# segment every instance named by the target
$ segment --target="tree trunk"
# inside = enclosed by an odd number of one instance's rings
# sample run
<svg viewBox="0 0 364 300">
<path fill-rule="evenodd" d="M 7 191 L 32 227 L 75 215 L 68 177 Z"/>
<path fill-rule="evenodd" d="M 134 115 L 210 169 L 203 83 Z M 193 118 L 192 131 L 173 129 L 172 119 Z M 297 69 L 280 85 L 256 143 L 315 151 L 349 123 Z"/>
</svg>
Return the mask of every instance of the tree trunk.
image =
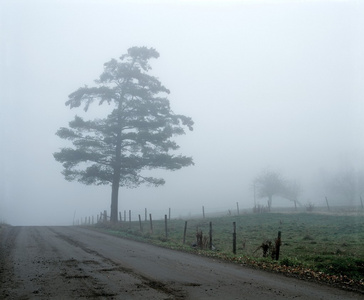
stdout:
<svg viewBox="0 0 364 300">
<path fill-rule="evenodd" d="M 114 176 L 112 184 L 111 202 L 110 221 L 113 223 L 117 223 L 118 219 L 118 198 L 119 186 L 120 176 L 120 171 L 114 173 Z M 119 173 L 119 174 L 115 174 L 115 173 Z"/>
<path fill-rule="evenodd" d="M 271 211 L 272 199 L 272 195 L 269 195 L 268 198 L 268 211 L 270 212 Z"/>
<path fill-rule="evenodd" d="M 115 162 L 113 176 L 112 187 L 111 204 L 110 221 L 113 223 L 117 223 L 118 219 L 118 195 L 120 182 L 121 170 L 121 141 L 122 143 L 121 136 L 121 130 L 119 130 L 117 134 L 117 137 L 115 151 Z M 120 119 L 120 115 L 118 120 L 119 124 L 121 123 Z"/>
</svg>

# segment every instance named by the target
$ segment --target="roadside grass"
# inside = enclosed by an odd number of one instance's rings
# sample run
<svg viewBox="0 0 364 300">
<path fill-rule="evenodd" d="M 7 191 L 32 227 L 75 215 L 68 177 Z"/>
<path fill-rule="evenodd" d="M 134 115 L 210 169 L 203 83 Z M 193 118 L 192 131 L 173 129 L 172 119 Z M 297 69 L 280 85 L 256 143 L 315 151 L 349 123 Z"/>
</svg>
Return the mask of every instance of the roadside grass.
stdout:
<svg viewBox="0 0 364 300">
<path fill-rule="evenodd" d="M 247 213 L 242 215 L 218 217 L 202 219 L 172 219 L 167 222 L 168 236 L 166 237 L 164 220 L 153 220 L 153 232 L 151 232 L 149 221 L 142 221 L 143 230 L 141 232 L 139 222 L 122 222 L 115 225 L 98 223 L 96 227 L 114 234 L 147 242 L 165 247 L 214 257 L 260 268 L 310 278 L 332 282 L 344 282 L 348 284 L 356 284 L 364 288 L 364 216 L 359 214 L 353 215 L 340 215 L 305 213 L 267 213 L 259 214 Z M 282 235 L 282 243 L 280 249 L 280 260 L 276 261 L 266 257 L 262 257 L 262 250 L 258 247 L 268 240 L 274 243 L 279 231 Z M 213 250 L 199 248 L 191 246 L 196 244 L 196 232 L 201 231 L 208 245 L 210 222 L 212 223 L 212 238 Z M 236 254 L 233 254 L 233 222 L 236 222 L 237 241 L 236 246 Z M 186 241 L 183 245 L 183 238 L 185 221 L 187 221 Z"/>
</svg>

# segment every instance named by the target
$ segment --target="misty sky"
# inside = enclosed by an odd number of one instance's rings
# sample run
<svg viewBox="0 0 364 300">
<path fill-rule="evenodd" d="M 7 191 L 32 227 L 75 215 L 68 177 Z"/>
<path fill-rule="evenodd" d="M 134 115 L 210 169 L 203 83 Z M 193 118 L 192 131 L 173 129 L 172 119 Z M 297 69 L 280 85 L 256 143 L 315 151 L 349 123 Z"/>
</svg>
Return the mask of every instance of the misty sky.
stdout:
<svg viewBox="0 0 364 300">
<path fill-rule="evenodd" d="M 19 1 L 1 0 L 0 5 L 0 129 L 1 146 L 0 159 L 0 220 L 15 225 L 69 225 L 73 219 L 94 215 L 110 207 L 111 187 L 86 186 L 63 180 L 61 164 L 55 161 L 52 154 L 67 145 L 54 134 L 59 127 L 67 126 L 76 114 L 83 116 L 102 116 L 102 109 L 95 104 L 86 115 L 81 109 L 70 109 L 65 106 L 69 94 L 85 84 L 91 86 L 102 72 L 104 63 L 123 54 L 132 46 L 155 47 L 161 58 L 152 61 L 152 72 L 172 92 L 169 96 L 173 112 L 193 117 L 195 130 L 177 139 L 181 147 L 180 152 L 194 158 L 195 166 L 172 172 L 155 171 L 166 179 L 166 185 L 158 188 L 120 189 L 119 211 L 130 210 L 143 214 L 145 206 L 152 213 L 162 215 L 172 208 L 172 213 L 183 214 L 198 212 L 203 204 L 206 211 L 234 209 L 237 201 L 241 207 L 251 208 L 253 204 L 252 180 L 263 170 L 276 170 L 289 179 L 299 180 L 303 189 L 302 202 L 324 203 L 323 195 L 314 188 L 322 171 L 333 171 L 345 167 L 363 168 L 364 142 L 364 1 L 358 1 L 146 1 Z M 293 205 L 287 201 L 278 203 L 273 198 L 273 205 Z"/>
</svg>

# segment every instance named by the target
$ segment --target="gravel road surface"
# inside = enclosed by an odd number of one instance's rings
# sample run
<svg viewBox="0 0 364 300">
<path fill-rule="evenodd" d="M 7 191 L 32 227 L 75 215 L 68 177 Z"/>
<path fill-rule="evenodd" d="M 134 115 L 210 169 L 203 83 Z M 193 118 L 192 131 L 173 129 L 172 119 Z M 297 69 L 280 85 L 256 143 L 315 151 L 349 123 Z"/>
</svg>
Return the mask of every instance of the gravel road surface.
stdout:
<svg viewBox="0 0 364 300">
<path fill-rule="evenodd" d="M 308 299 L 312 300 L 317 299 L 364 299 L 364 295 L 326 286 L 252 269 L 199 256 L 175 251 L 116 237 L 78 227 L 5 227 L 0 234 L 0 299 L 167 299 Z"/>
</svg>

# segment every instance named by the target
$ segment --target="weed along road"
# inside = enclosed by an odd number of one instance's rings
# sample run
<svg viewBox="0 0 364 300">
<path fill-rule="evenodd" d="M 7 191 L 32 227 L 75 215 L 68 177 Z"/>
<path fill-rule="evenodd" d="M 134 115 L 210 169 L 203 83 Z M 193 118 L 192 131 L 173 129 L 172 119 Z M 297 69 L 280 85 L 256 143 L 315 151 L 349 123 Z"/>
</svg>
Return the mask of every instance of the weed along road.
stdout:
<svg viewBox="0 0 364 300">
<path fill-rule="evenodd" d="M 266 272 L 260 271 L 191 254 L 183 253 L 108 235 L 79 227 L 6 227 L 1 230 L 0 267 L 1 299 L 77 299 L 81 298 L 110 299 L 278 299 L 364 299 L 362 294 L 347 291 Z"/>
</svg>

